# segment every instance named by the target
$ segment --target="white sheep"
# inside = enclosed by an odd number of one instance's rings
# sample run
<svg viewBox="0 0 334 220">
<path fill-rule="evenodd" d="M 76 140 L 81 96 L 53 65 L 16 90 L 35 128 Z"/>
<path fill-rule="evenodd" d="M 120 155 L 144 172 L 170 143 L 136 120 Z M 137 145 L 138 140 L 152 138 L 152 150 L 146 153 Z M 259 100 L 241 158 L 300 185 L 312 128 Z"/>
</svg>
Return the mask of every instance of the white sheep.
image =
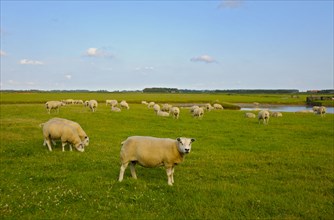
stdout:
<svg viewBox="0 0 334 220">
<path fill-rule="evenodd" d="M 163 104 L 161 108 L 161 110 L 165 112 L 169 112 L 171 107 L 173 106 L 169 104 Z"/>
<path fill-rule="evenodd" d="M 158 104 L 154 104 L 153 108 L 156 113 L 159 111 L 160 111 L 160 106 Z"/>
<path fill-rule="evenodd" d="M 120 183 L 124 176 L 124 172 L 130 162 L 130 167 L 132 178 L 138 179 L 135 170 L 135 166 L 138 162 L 138 164 L 144 167 L 154 167 L 163 166 L 165 167 L 168 179 L 168 185 L 173 185 L 174 181 L 173 175 L 175 166 L 183 161 L 185 156 L 191 151 L 191 143 L 196 140 L 192 138 L 186 138 L 182 137 L 175 140 L 167 138 L 159 138 L 144 136 L 132 136 L 123 141 L 120 153 L 121 164 L 119 178 Z"/>
<path fill-rule="evenodd" d="M 256 117 L 254 113 L 246 112 L 245 115 L 246 118 L 255 118 Z"/>
<path fill-rule="evenodd" d="M 78 122 L 77 124 L 77 122 L 62 118 L 58 118 L 56 117 L 57 118 L 53 118 L 46 122 L 47 123 L 56 121 L 64 123 L 69 125 L 73 127 L 77 132 L 79 136 L 79 137 L 84 145 L 87 146 L 89 145 L 89 138 L 86 133 L 82 128 Z M 46 123 L 40 125 L 42 125 L 42 126 Z"/>
<path fill-rule="evenodd" d="M 50 114 L 52 109 L 54 109 L 58 112 L 56 113 L 59 113 L 59 109 L 60 107 L 65 105 L 66 104 L 60 101 L 49 101 L 45 103 L 46 108 L 49 114 Z"/>
<path fill-rule="evenodd" d="M 280 112 L 272 112 L 269 114 L 273 117 L 281 117 L 284 115 Z"/>
<path fill-rule="evenodd" d="M 219 110 L 220 108 L 220 110 L 224 109 L 222 105 L 217 103 L 216 102 L 213 106 L 213 108 Z"/>
<path fill-rule="evenodd" d="M 130 108 L 128 104 L 125 100 L 122 100 L 120 103 L 121 108 L 131 109 Z"/>
<path fill-rule="evenodd" d="M 84 103 L 83 100 L 74 100 L 74 104 L 83 104 Z"/>
<path fill-rule="evenodd" d="M 313 106 L 312 110 L 313 110 L 314 113 L 318 113 L 317 112 L 320 107 L 318 106 Z"/>
<path fill-rule="evenodd" d="M 258 120 L 260 124 L 261 120 L 263 121 L 263 124 L 268 124 L 270 116 L 270 114 L 268 110 L 263 110 L 259 112 L 258 115 Z"/>
<path fill-rule="evenodd" d="M 95 100 L 89 100 L 91 101 L 86 101 L 85 104 L 85 106 L 88 106 L 92 112 L 95 112 L 98 106 L 98 102 Z"/>
<path fill-rule="evenodd" d="M 111 107 L 117 107 L 118 103 L 118 101 L 116 100 L 109 100 L 109 103 Z"/>
<path fill-rule="evenodd" d="M 147 106 L 149 108 L 153 108 L 153 107 L 155 104 L 155 102 L 149 102 Z"/>
<path fill-rule="evenodd" d="M 190 113 L 193 113 L 195 109 L 199 108 L 199 106 L 195 105 L 190 108 Z"/>
<path fill-rule="evenodd" d="M 192 117 L 197 117 L 198 118 L 203 117 L 204 113 L 204 109 L 200 107 L 199 108 L 195 108 L 193 111 L 192 115 L 194 116 Z"/>
<path fill-rule="evenodd" d="M 174 118 L 178 119 L 180 114 L 180 109 L 177 107 L 173 107 L 170 109 L 170 113 L 173 117 Z"/>
<path fill-rule="evenodd" d="M 117 107 L 112 106 L 111 109 L 112 112 L 121 112 L 121 109 Z"/>
<path fill-rule="evenodd" d="M 106 100 L 106 106 L 110 105 L 111 101 L 112 100 Z"/>
<path fill-rule="evenodd" d="M 72 150 L 72 144 L 78 151 L 83 152 L 84 150 L 84 144 L 81 140 L 75 128 L 68 124 L 64 123 L 60 121 L 52 121 L 43 124 L 43 133 L 44 139 L 48 147 L 49 151 L 52 151 L 52 148 L 51 141 L 60 139 L 62 143 L 62 151 L 66 151 L 63 149 L 68 142 L 71 152 Z"/>
<path fill-rule="evenodd" d="M 210 103 L 206 103 L 208 104 L 205 104 L 205 109 L 208 111 L 210 111 L 214 109 L 214 108 Z"/>
<path fill-rule="evenodd" d="M 148 105 L 147 101 L 143 101 L 145 100 L 141 101 L 141 104 Z"/>
<path fill-rule="evenodd" d="M 157 116 L 165 117 L 169 117 L 169 112 L 165 112 L 160 110 L 156 112 Z"/>
<path fill-rule="evenodd" d="M 320 106 L 317 110 L 317 112 L 316 113 L 321 115 L 322 118 L 326 113 L 326 109 L 327 111 L 326 107 L 322 106 Z"/>
</svg>

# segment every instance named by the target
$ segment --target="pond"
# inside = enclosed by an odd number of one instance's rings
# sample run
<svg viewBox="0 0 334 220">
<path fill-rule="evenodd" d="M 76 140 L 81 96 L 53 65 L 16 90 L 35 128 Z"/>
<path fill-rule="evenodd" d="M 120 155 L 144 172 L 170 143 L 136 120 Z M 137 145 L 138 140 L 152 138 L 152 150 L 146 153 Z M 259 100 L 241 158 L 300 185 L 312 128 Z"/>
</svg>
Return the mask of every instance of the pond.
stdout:
<svg viewBox="0 0 334 220">
<path fill-rule="evenodd" d="M 270 111 L 289 112 L 307 111 L 313 110 L 311 106 L 299 106 L 281 105 L 260 105 L 256 106 L 251 104 L 239 104 L 240 107 L 241 105 L 241 110 L 248 111 L 260 110 L 265 109 L 269 109 Z M 326 107 L 328 113 L 334 114 L 334 108 L 332 107 Z"/>
</svg>

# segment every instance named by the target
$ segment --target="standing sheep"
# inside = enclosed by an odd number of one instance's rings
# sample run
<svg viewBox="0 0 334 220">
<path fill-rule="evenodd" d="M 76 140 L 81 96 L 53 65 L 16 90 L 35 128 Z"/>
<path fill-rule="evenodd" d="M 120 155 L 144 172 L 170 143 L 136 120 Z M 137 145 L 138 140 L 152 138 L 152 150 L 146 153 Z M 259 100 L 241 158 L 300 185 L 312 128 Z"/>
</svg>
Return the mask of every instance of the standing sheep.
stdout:
<svg viewBox="0 0 334 220">
<path fill-rule="evenodd" d="M 85 106 L 88 106 L 92 112 L 95 112 L 98 106 L 98 102 L 95 100 L 89 100 L 91 101 L 86 101 L 85 104 Z"/>
<path fill-rule="evenodd" d="M 199 108 L 195 108 L 193 111 L 193 117 L 195 117 L 199 118 L 203 117 L 204 113 L 204 109 L 200 107 Z"/>
<path fill-rule="evenodd" d="M 121 108 L 131 109 L 130 108 L 128 104 L 125 100 L 122 100 L 120 103 Z"/>
<path fill-rule="evenodd" d="M 160 111 L 160 106 L 158 104 L 154 104 L 153 108 L 156 113 L 159 111 Z"/>
<path fill-rule="evenodd" d="M 321 115 L 322 118 L 326 113 L 326 109 L 327 111 L 326 107 L 322 106 L 320 106 L 317 110 L 317 112 L 316 113 Z"/>
<path fill-rule="evenodd" d="M 263 120 L 263 124 L 268 124 L 270 116 L 270 115 L 269 111 L 265 110 L 263 110 L 259 112 L 258 115 L 258 120 L 260 124 L 261 120 Z"/>
<path fill-rule="evenodd" d="M 177 107 L 172 107 L 170 110 L 170 114 L 174 117 L 172 118 L 178 119 L 180 114 L 180 109 Z"/>
<path fill-rule="evenodd" d="M 135 170 L 135 166 L 138 162 L 138 164 L 144 167 L 154 167 L 163 166 L 165 167 L 168 179 L 168 185 L 172 186 L 174 182 L 173 174 L 175 165 L 179 164 L 183 161 L 185 156 L 191 151 L 191 143 L 196 140 L 192 138 L 178 138 L 175 140 L 167 138 L 159 138 L 143 136 L 132 136 L 123 141 L 120 153 L 121 164 L 119 178 L 120 183 L 124 176 L 124 172 L 130 162 L 131 176 L 137 180 L 137 176 Z"/>
<path fill-rule="evenodd" d="M 62 118 L 53 118 L 41 125 L 43 125 L 52 122 L 61 122 L 69 125 L 73 127 L 77 132 L 81 140 L 85 147 L 89 145 L 89 138 L 86 133 L 82 128 L 78 122 L 77 124 L 77 122 Z"/>
<path fill-rule="evenodd" d="M 219 110 L 220 110 L 224 109 L 222 105 L 221 104 L 217 104 L 217 103 L 213 105 L 213 108 Z"/>
<path fill-rule="evenodd" d="M 47 101 L 45 105 L 48 112 L 50 114 L 52 109 L 54 109 L 58 112 L 56 113 L 59 113 L 59 109 L 61 106 L 65 106 L 65 103 L 64 103 L 60 101 Z"/>
<path fill-rule="evenodd" d="M 155 104 L 155 102 L 149 102 L 147 106 L 148 108 L 152 108 Z"/>
<path fill-rule="evenodd" d="M 51 142 L 52 140 L 56 140 L 60 139 L 62 143 L 62 151 L 66 151 L 63 149 L 68 142 L 71 152 L 72 150 L 72 144 L 78 151 L 83 152 L 84 150 L 84 145 L 81 140 L 75 128 L 70 125 L 67 124 L 60 121 L 50 121 L 52 122 L 45 123 L 43 126 L 43 135 L 46 143 L 48 147 L 49 151 L 52 151 Z"/>
</svg>

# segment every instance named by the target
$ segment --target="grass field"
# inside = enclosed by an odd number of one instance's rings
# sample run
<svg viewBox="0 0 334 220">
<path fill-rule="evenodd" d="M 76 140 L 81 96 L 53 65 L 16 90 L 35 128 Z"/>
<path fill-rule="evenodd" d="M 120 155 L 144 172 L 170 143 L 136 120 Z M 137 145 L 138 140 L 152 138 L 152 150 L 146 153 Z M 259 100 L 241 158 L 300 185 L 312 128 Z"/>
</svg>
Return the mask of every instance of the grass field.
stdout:
<svg viewBox="0 0 334 220">
<path fill-rule="evenodd" d="M 34 95 L 28 102 L 14 94 L 2 94 L 0 130 L 1 134 L 1 156 L 0 213 L 2 219 L 159 219 L 326 219 L 332 219 L 334 202 L 334 114 L 328 114 L 322 118 L 318 115 L 308 114 L 283 113 L 283 118 L 271 118 L 268 125 L 258 124 L 257 119 L 244 119 L 244 111 L 228 110 L 207 112 L 202 119 L 193 119 L 187 109 L 182 109 L 179 120 L 158 117 L 144 105 L 138 104 L 141 99 L 151 100 L 141 94 L 122 94 L 116 98 L 130 100 L 130 110 L 117 113 L 112 112 L 101 102 L 96 113 L 92 113 L 82 106 L 68 105 L 60 109 L 59 113 L 47 114 L 43 102 L 51 97 L 57 100 L 68 98 L 90 99 L 97 95 L 99 100 L 110 99 L 104 95 L 91 93 L 89 97 L 60 94 L 51 94 L 47 97 Z M 167 177 L 164 168 L 150 169 L 136 166 L 138 180 L 131 179 L 130 171 L 126 170 L 123 182 L 117 182 L 120 167 L 119 154 L 121 141 L 132 135 L 145 135 L 174 138 L 181 136 L 197 138 L 192 147 L 192 152 L 186 157 L 184 162 L 175 168 L 175 182 L 173 187 L 167 186 Z M 90 138 L 90 144 L 84 153 L 73 151 L 62 152 L 59 142 L 51 153 L 43 145 L 43 138 L 39 124 L 53 117 L 62 117 L 79 122 Z M 174 102 L 218 100 L 229 102 L 240 102 L 231 96 L 199 95 L 189 96 L 172 96 Z M 151 95 L 152 100 L 165 102 L 172 97 Z M 266 98 L 248 96 L 250 101 Z"/>
</svg>

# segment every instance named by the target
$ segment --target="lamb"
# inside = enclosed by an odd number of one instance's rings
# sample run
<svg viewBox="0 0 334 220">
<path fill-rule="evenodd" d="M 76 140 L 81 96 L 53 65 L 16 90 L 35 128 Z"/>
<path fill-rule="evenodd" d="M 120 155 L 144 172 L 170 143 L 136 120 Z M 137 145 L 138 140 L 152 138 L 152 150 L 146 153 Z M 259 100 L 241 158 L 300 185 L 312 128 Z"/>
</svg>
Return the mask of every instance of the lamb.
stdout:
<svg viewBox="0 0 334 220">
<path fill-rule="evenodd" d="M 121 109 L 117 107 L 112 106 L 111 109 L 112 112 L 121 112 Z"/>
<path fill-rule="evenodd" d="M 263 120 L 263 124 L 268 124 L 270 116 L 270 115 L 269 111 L 265 110 L 263 110 L 259 112 L 258 115 L 258 120 L 260 124 L 261 120 Z"/>
<path fill-rule="evenodd" d="M 172 107 L 170 110 L 170 114 L 174 117 L 172 118 L 178 119 L 180 114 L 180 109 L 177 107 Z"/>
<path fill-rule="evenodd" d="M 197 117 L 198 118 L 203 117 L 204 113 L 204 109 L 199 107 L 200 108 L 195 108 L 193 112 L 193 117 Z"/>
<path fill-rule="evenodd" d="M 153 108 L 156 113 L 159 111 L 160 111 L 160 106 L 158 104 L 154 104 Z"/>
<path fill-rule="evenodd" d="M 131 109 L 130 108 L 128 104 L 125 100 L 122 100 L 120 103 L 121 108 Z"/>
<path fill-rule="evenodd" d="M 283 116 L 281 112 L 271 112 L 271 116 L 274 117 L 282 117 Z"/>
<path fill-rule="evenodd" d="M 79 136 L 79 137 L 84 145 L 84 146 L 88 146 L 89 144 L 89 138 L 86 133 L 82 128 L 78 122 L 77 124 L 77 122 L 62 118 L 53 118 L 46 122 L 46 123 L 55 122 L 59 121 L 60 122 L 67 124 L 73 127 L 77 132 Z M 43 126 L 45 123 L 44 124 L 41 125 Z"/>
<path fill-rule="evenodd" d="M 43 129 L 43 133 L 44 139 L 48 147 L 49 151 L 52 151 L 51 142 L 53 140 L 55 140 L 60 139 L 62 143 L 62 151 L 65 151 L 64 148 L 67 143 L 69 143 L 70 149 L 71 152 L 72 150 L 72 145 L 80 152 L 84 152 L 84 145 L 81 140 L 75 128 L 68 124 L 64 123 L 60 121 L 53 121 L 45 123 L 44 122 Z"/>
<path fill-rule="evenodd" d="M 213 108 L 216 109 L 222 109 L 220 110 L 224 109 L 222 105 L 221 104 L 217 104 L 217 103 L 213 105 Z"/>
<path fill-rule="evenodd" d="M 52 109 L 54 109 L 58 112 L 56 113 L 59 113 L 59 109 L 60 107 L 65 105 L 66 104 L 60 101 L 47 101 L 45 105 L 48 112 L 50 114 Z"/>
<path fill-rule="evenodd" d="M 93 113 L 94 111 L 95 113 L 97 106 L 98 108 L 98 104 L 96 100 L 89 100 L 91 101 L 86 101 L 85 104 L 85 106 L 89 106 L 89 107 Z"/>
<path fill-rule="evenodd" d="M 121 164 L 119 178 L 119 182 L 123 181 L 124 172 L 130 162 L 131 175 L 134 179 L 138 179 L 135 170 L 135 166 L 138 162 L 138 164 L 144 167 L 154 167 L 163 166 L 165 167 L 168 179 L 168 185 L 172 186 L 174 182 L 173 174 L 175 165 L 180 164 L 184 159 L 185 155 L 189 154 L 191 150 L 191 143 L 195 141 L 195 138 L 190 138 L 180 137 L 175 140 L 167 138 L 160 138 L 145 136 L 132 136 L 123 141 L 120 153 Z"/>
<path fill-rule="evenodd" d="M 156 112 L 157 115 L 163 117 L 169 117 L 169 112 L 165 112 L 160 110 Z"/>
<path fill-rule="evenodd" d="M 246 118 L 255 118 L 256 117 L 254 113 L 246 112 L 245 115 Z"/>
<path fill-rule="evenodd" d="M 317 112 L 316 113 L 321 115 L 322 118 L 326 113 L 326 109 L 327 111 L 326 107 L 322 106 L 320 106 L 317 110 Z"/>
</svg>

